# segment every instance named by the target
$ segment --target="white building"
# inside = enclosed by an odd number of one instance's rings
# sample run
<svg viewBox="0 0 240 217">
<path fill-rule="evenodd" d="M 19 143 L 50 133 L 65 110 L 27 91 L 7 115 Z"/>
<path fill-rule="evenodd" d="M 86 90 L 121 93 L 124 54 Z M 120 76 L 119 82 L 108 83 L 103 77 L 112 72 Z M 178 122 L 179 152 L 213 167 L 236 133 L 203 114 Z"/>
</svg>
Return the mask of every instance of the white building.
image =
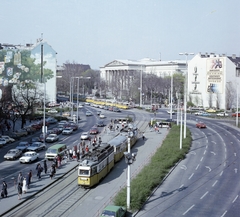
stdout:
<svg viewBox="0 0 240 217">
<path fill-rule="evenodd" d="M 224 55 L 208 54 L 204 54 L 198 53 L 193 59 L 189 61 L 188 66 L 188 100 L 192 101 L 196 106 L 202 106 L 205 108 L 214 107 L 222 109 L 226 109 L 228 106 L 232 107 L 236 107 L 236 96 L 238 84 L 240 84 L 240 58 L 233 55 L 230 57 Z M 234 94 L 234 98 L 231 106 L 228 101 Z M 229 93 L 229 87 L 231 87 L 231 93 Z"/>
<path fill-rule="evenodd" d="M 149 74 L 154 74 L 162 77 L 169 76 L 173 73 L 184 73 L 185 75 L 186 67 L 186 61 L 181 60 L 171 61 L 165 61 L 155 60 L 147 58 L 143 58 L 145 59 L 137 60 L 115 60 L 107 64 L 103 67 L 100 67 L 100 76 L 107 84 L 110 89 L 111 85 L 111 83 L 115 80 L 117 80 L 121 82 L 121 90 L 127 90 L 130 85 L 133 78 L 133 74 L 137 72 L 140 74 L 143 72 Z"/>
</svg>

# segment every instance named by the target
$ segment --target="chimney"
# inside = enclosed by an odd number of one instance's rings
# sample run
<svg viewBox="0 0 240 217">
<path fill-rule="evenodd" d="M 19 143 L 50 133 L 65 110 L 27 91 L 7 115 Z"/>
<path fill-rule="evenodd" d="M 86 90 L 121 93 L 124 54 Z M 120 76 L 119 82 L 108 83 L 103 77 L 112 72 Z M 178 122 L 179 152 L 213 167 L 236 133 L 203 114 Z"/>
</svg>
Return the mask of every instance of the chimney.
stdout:
<svg viewBox="0 0 240 217">
<path fill-rule="evenodd" d="M 236 54 L 232 54 L 232 59 L 236 59 Z"/>
</svg>

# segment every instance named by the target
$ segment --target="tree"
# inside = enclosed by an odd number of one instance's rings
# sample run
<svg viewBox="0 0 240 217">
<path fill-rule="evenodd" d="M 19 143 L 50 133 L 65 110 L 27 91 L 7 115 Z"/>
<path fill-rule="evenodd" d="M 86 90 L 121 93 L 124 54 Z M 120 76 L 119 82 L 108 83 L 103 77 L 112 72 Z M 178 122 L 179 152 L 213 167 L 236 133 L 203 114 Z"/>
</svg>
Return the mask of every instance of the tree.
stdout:
<svg viewBox="0 0 240 217">
<path fill-rule="evenodd" d="M 40 87 L 38 83 L 30 82 L 28 83 L 23 84 L 25 85 L 19 84 L 14 86 L 12 90 L 12 95 L 14 107 L 12 108 L 16 111 L 17 111 L 20 116 L 22 120 L 22 128 L 23 128 L 26 122 L 27 115 L 30 113 L 31 115 L 33 112 L 34 105 L 39 104 L 44 98 L 44 93 Z"/>
</svg>

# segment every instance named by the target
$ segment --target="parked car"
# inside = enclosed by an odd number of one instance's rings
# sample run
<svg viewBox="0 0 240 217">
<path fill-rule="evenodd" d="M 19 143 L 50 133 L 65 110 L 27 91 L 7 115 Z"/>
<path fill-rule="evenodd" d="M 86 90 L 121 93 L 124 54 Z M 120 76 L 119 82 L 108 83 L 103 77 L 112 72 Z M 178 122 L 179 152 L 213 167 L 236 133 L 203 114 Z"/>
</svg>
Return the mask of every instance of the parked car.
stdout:
<svg viewBox="0 0 240 217">
<path fill-rule="evenodd" d="M 90 134 L 98 134 L 99 132 L 97 127 L 95 126 L 93 126 L 89 131 Z"/>
<path fill-rule="evenodd" d="M 81 135 L 80 139 L 82 140 L 86 140 L 89 139 L 90 136 L 88 132 L 83 132 Z"/>
<path fill-rule="evenodd" d="M 59 140 L 59 136 L 56 134 L 50 134 L 46 137 L 45 141 L 48 142 L 55 142 Z"/>
<path fill-rule="evenodd" d="M 121 112 L 121 110 L 119 108 L 115 107 L 113 107 L 113 111 L 116 112 Z"/>
<path fill-rule="evenodd" d="M 12 138 L 16 140 L 22 139 L 20 138 L 22 137 L 18 134 L 14 132 L 9 131 L 5 133 L 7 134 L 7 135 Z"/>
<path fill-rule="evenodd" d="M 18 158 L 22 155 L 22 151 L 18 149 L 11 149 L 4 155 L 4 159 L 9 160 L 14 160 Z"/>
<path fill-rule="evenodd" d="M 196 127 L 199 128 L 206 128 L 206 124 L 202 123 L 204 122 L 200 122 L 196 124 Z"/>
<path fill-rule="evenodd" d="M 43 150 L 47 149 L 46 148 L 46 145 L 44 143 L 40 142 L 33 142 L 27 149 L 27 151 L 33 151 L 37 152 Z"/>
<path fill-rule="evenodd" d="M 7 142 L 4 138 L 0 138 L 0 147 L 2 147 L 7 144 Z"/>
<path fill-rule="evenodd" d="M 217 114 L 217 116 L 224 117 L 230 116 L 225 112 L 221 112 Z"/>
<path fill-rule="evenodd" d="M 65 135 L 69 135 L 73 133 L 73 129 L 71 127 L 67 127 L 63 129 L 62 134 Z"/>
<path fill-rule="evenodd" d="M 88 111 L 86 112 L 86 116 L 92 116 L 92 112 Z"/>
<path fill-rule="evenodd" d="M 38 160 L 39 154 L 34 151 L 29 151 L 25 153 L 24 153 L 22 157 L 19 158 L 19 162 L 22 163 L 30 163 L 35 161 Z"/>
<path fill-rule="evenodd" d="M 104 127 L 105 126 L 104 121 L 100 120 L 97 122 L 97 126 L 100 127 Z"/>
<path fill-rule="evenodd" d="M 211 116 L 211 114 L 206 112 L 202 112 L 204 113 L 200 113 L 202 114 L 198 116 Z"/>
<path fill-rule="evenodd" d="M 32 127 L 36 129 L 37 130 L 39 130 L 43 127 L 38 123 L 34 123 L 30 125 Z"/>
<path fill-rule="evenodd" d="M 28 134 L 27 130 L 23 129 L 19 129 L 21 130 L 17 130 L 15 133 L 21 137 L 23 136 L 27 136 Z"/>
<path fill-rule="evenodd" d="M 90 104 L 91 103 L 85 102 L 84 104 L 89 106 Z"/>
<path fill-rule="evenodd" d="M 197 116 L 201 116 L 202 113 L 204 113 L 204 111 L 199 111 L 195 112 L 196 117 Z"/>
<path fill-rule="evenodd" d="M 49 112 L 47 113 L 55 114 L 59 112 L 55 109 L 51 109 L 47 111 Z"/>
<path fill-rule="evenodd" d="M 110 205 L 109 205 L 105 207 L 100 216 L 101 217 L 125 217 L 126 215 L 127 210 L 126 209 L 125 207 Z"/>
<path fill-rule="evenodd" d="M 23 128 L 25 130 L 29 133 L 27 134 L 34 134 L 37 130 L 37 129 L 31 126 L 27 126 Z"/>
<path fill-rule="evenodd" d="M 29 143 L 27 142 L 20 142 L 16 148 L 17 149 L 21 150 L 23 152 L 27 151 L 28 146 L 29 148 Z"/>
<path fill-rule="evenodd" d="M 11 136 L 4 135 L 2 136 L 1 137 L 5 139 L 7 143 L 10 143 L 15 142 L 15 139 L 10 137 Z"/>
<path fill-rule="evenodd" d="M 237 115 L 238 114 L 238 117 L 240 117 L 240 113 L 235 113 L 234 114 L 233 112 L 232 117 L 236 117 Z"/>
</svg>

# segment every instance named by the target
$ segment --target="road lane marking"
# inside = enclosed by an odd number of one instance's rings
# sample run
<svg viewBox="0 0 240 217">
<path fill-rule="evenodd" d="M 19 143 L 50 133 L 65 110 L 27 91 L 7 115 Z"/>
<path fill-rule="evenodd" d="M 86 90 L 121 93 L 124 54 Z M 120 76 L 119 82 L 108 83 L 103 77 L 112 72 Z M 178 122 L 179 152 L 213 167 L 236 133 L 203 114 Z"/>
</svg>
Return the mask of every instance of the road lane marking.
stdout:
<svg viewBox="0 0 240 217">
<path fill-rule="evenodd" d="M 183 165 L 179 168 L 186 170 L 188 168 L 184 165 Z"/>
<path fill-rule="evenodd" d="M 234 170 L 236 174 L 238 170 L 238 169 L 236 167 Z"/>
<path fill-rule="evenodd" d="M 204 152 L 204 156 L 206 153 L 206 149 Z"/>
<path fill-rule="evenodd" d="M 209 172 L 211 172 L 211 168 L 209 166 L 205 166 L 205 168 L 209 169 Z"/>
<path fill-rule="evenodd" d="M 183 213 L 183 215 L 187 214 L 195 205 L 193 205 Z"/>
<path fill-rule="evenodd" d="M 208 193 L 208 190 L 207 192 L 199 199 L 203 199 Z"/>
<path fill-rule="evenodd" d="M 194 174 L 193 172 L 189 178 L 190 180 Z"/>
<path fill-rule="evenodd" d="M 218 181 L 217 179 L 213 184 L 212 187 L 214 187 Z"/>
<path fill-rule="evenodd" d="M 203 156 L 200 160 L 201 162 L 203 160 Z"/>
<path fill-rule="evenodd" d="M 232 202 L 233 203 L 237 200 L 238 196 L 239 195 L 237 195 Z"/>
<path fill-rule="evenodd" d="M 226 210 L 223 214 L 223 215 L 220 216 L 223 217 L 224 217 L 227 212 Z"/>
<path fill-rule="evenodd" d="M 199 163 L 195 169 L 196 171 L 199 167 Z"/>
<path fill-rule="evenodd" d="M 223 173 L 223 170 L 220 174 L 221 177 Z"/>
<path fill-rule="evenodd" d="M 216 153 L 212 151 L 210 152 L 214 155 L 216 155 Z"/>
</svg>

